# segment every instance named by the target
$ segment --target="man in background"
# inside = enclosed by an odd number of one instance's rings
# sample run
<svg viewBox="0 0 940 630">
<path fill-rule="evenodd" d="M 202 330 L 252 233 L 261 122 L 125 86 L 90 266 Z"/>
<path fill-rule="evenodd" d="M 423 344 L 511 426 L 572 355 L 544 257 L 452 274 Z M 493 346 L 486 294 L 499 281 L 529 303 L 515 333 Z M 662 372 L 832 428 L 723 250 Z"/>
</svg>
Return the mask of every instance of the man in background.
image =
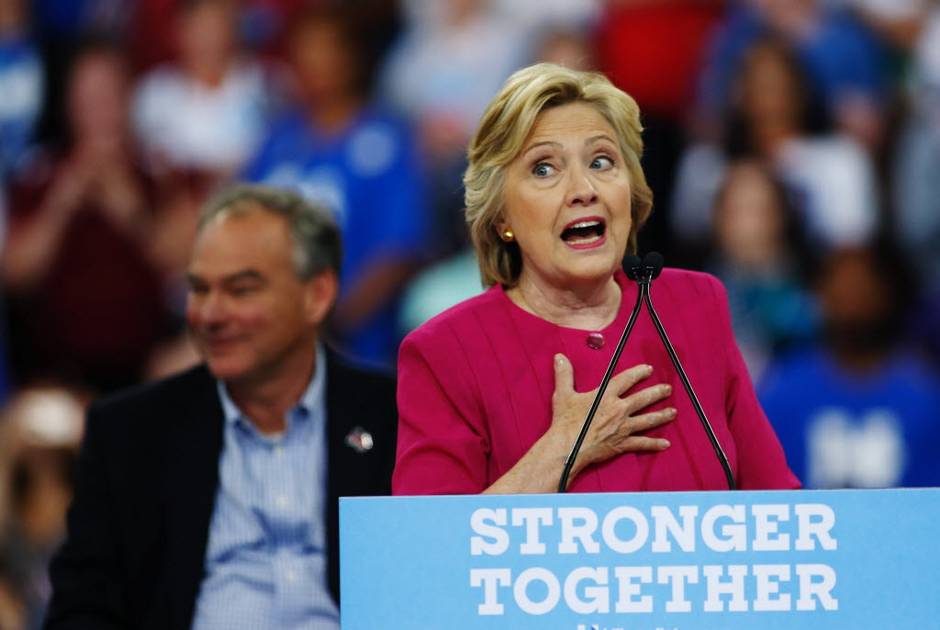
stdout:
<svg viewBox="0 0 940 630">
<path fill-rule="evenodd" d="M 338 230 L 328 214 L 292 194 L 260 186 L 240 186 L 222 194 L 204 208 L 189 273 L 188 324 L 204 364 L 170 378 L 93 404 L 79 461 L 74 502 L 69 512 L 67 540 L 50 567 L 54 592 L 46 623 L 48 628 L 284 628 L 301 627 L 338 628 L 338 496 L 386 493 L 388 489 L 394 445 L 394 384 L 390 379 L 346 366 L 317 340 L 336 298 L 341 251 Z"/>
</svg>

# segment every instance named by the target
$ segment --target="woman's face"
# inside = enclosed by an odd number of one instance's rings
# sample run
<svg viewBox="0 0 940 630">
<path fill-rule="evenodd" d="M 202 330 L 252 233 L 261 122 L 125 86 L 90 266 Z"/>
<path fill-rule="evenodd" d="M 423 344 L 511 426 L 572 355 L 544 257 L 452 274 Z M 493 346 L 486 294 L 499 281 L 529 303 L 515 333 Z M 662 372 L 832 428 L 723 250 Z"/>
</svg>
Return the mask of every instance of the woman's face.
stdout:
<svg viewBox="0 0 940 630">
<path fill-rule="evenodd" d="M 765 268 L 779 261 L 785 239 L 784 211 L 772 182 L 761 168 L 752 164 L 741 164 L 731 168 L 727 174 L 726 189 L 715 214 L 715 231 L 722 255 L 739 268 Z"/>
<path fill-rule="evenodd" d="M 92 53 L 77 62 L 70 80 L 67 97 L 70 125 L 77 141 L 110 139 L 124 134 L 127 117 L 127 80 L 119 61 L 108 53 Z"/>
<path fill-rule="evenodd" d="M 585 103 L 571 103 L 544 111 L 537 119 L 520 153 L 507 167 L 504 198 L 504 215 L 499 231 L 511 229 L 521 250 L 523 263 L 520 282 L 527 280 L 562 288 L 607 278 L 619 267 L 626 250 L 631 227 L 631 189 L 629 175 L 614 129 L 597 110 Z"/>
<path fill-rule="evenodd" d="M 770 46 L 758 46 L 749 52 L 741 78 L 741 86 L 744 112 L 749 121 L 753 124 L 798 126 L 803 95 L 799 94 L 799 84 L 790 67 L 779 51 Z"/>
</svg>

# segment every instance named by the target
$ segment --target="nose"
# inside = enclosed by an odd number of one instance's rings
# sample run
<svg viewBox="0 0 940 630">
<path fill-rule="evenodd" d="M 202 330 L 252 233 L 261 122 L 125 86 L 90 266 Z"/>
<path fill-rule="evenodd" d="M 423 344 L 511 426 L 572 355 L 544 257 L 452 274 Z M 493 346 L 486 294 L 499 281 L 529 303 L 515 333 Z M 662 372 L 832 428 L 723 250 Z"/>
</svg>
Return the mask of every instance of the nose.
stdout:
<svg viewBox="0 0 940 630">
<path fill-rule="evenodd" d="M 203 295 L 191 296 L 188 311 L 190 323 L 193 327 L 207 329 L 217 329 L 225 322 L 227 310 L 224 297 L 215 291 L 210 291 Z"/>
<path fill-rule="evenodd" d="M 591 177 L 590 170 L 581 166 L 575 166 L 570 171 L 569 184 L 567 194 L 567 205 L 572 206 L 589 206 L 593 204 L 597 201 L 597 191 L 594 183 Z"/>
</svg>

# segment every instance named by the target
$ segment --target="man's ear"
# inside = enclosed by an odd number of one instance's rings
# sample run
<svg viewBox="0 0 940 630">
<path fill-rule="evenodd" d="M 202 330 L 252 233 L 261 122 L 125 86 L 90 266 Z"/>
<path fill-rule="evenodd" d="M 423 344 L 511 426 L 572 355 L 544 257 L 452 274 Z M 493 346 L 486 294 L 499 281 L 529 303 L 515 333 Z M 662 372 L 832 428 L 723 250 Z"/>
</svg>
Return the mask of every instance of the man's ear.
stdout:
<svg viewBox="0 0 940 630">
<path fill-rule="evenodd" d="M 305 299 L 304 308 L 308 322 L 319 327 L 325 321 L 334 305 L 338 295 L 338 278 L 336 273 L 330 269 L 316 275 L 305 282 Z"/>
</svg>

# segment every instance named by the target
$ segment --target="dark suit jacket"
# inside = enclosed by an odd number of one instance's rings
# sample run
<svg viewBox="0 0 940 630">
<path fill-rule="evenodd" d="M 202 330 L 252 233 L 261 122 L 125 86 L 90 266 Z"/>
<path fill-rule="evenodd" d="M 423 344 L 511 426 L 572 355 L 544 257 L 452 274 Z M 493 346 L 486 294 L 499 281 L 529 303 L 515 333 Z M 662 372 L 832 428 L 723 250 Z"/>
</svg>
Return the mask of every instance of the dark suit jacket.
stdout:
<svg viewBox="0 0 940 630">
<path fill-rule="evenodd" d="M 46 621 L 47 629 L 84 628 L 150 628 L 164 630 L 190 627 L 203 573 L 210 523 L 217 491 L 224 418 L 213 377 L 203 365 L 165 380 L 140 387 L 92 404 L 78 465 L 75 496 L 68 514 L 68 538 L 50 566 L 53 594 Z M 329 589 L 338 603 L 339 578 L 338 547 L 338 496 L 388 494 L 394 456 L 396 419 L 394 382 L 389 377 L 353 369 L 328 352 L 327 377 L 328 506 L 327 511 Z M 347 437 L 357 426 L 370 433 L 375 443 L 372 449 L 361 453 L 347 444 Z"/>
</svg>

